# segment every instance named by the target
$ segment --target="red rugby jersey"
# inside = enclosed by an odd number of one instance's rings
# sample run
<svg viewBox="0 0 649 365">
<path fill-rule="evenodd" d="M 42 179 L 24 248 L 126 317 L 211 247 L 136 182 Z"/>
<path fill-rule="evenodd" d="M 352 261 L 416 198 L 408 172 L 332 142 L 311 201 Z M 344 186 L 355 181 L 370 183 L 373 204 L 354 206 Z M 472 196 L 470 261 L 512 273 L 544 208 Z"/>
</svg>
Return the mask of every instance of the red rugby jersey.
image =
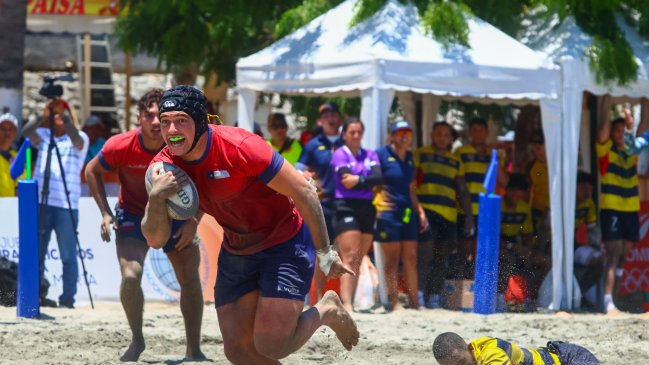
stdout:
<svg viewBox="0 0 649 365">
<path fill-rule="evenodd" d="M 173 155 L 166 146 L 151 162 L 163 161 L 172 163 L 183 169 L 194 182 L 198 190 L 201 210 L 213 216 L 224 229 L 224 248 L 233 254 L 244 255 L 253 254 L 287 241 L 296 235 L 302 225 L 302 219 L 291 199 L 274 191 L 266 185 L 280 169 L 284 159 L 278 154 L 260 137 L 241 128 L 210 125 L 208 129 L 208 144 L 204 155 L 197 161 L 188 162 Z"/>
<path fill-rule="evenodd" d="M 145 185 L 145 173 L 151 161 L 160 150 L 152 151 L 147 149 L 144 145 L 140 131 L 140 127 L 136 129 L 111 137 L 104 145 L 98 156 L 100 162 L 105 169 L 110 170 L 117 169 L 120 183 L 118 202 L 121 208 L 133 214 L 143 216 L 148 197 Z"/>
</svg>

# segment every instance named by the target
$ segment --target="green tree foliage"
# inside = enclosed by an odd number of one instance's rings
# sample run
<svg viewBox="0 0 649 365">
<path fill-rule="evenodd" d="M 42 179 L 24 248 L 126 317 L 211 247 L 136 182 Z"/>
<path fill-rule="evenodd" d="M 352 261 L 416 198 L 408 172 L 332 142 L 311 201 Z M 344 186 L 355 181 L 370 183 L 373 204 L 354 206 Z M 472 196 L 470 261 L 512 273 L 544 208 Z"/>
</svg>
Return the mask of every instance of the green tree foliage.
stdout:
<svg viewBox="0 0 649 365">
<path fill-rule="evenodd" d="M 588 61 L 598 83 L 626 85 L 631 83 L 637 79 L 638 65 L 635 60 L 633 52 L 622 31 L 616 22 L 616 13 L 621 13 L 625 10 L 635 10 L 622 0 L 544 0 L 544 4 L 548 6 L 550 11 L 557 11 L 561 17 L 572 16 L 583 31 L 593 36 L 593 42 L 587 51 Z M 647 8 L 638 1 L 630 1 L 627 3 L 636 3 Z"/>
<path fill-rule="evenodd" d="M 176 74 L 189 71 L 193 71 L 208 75 L 214 71 L 221 81 L 231 82 L 235 76 L 235 64 L 239 58 L 251 54 L 274 41 L 273 33 L 277 19 L 286 11 L 300 5 L 303 1 L 295 0 L 269 1 L 257 1 L 252 4 L 249 0 L 122 0 L 122 11 L 117 21 L 115 31 L 119 39 L 119 46 L 125 50 L 135 53 L 139 52 L 156 56 L 161 66 Z"/>
</svg>

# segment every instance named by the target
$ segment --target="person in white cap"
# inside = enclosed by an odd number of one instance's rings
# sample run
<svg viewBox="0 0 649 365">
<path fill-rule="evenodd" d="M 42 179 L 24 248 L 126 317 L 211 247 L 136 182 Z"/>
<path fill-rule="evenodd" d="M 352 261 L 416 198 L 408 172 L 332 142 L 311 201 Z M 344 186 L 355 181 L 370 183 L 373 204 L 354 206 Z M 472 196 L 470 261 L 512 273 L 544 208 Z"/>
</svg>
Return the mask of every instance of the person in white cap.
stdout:
<svg viewBox="0 0 649 365">
<path fill-rule="evenodd" d="M 11 197 L 16 196 L 17 179 L 12 179 L 10 175 L 10 167 L 16 155 L 16 151 L 11 147 L 18 134 L 18 120 L 12 113 L 5 113 L 0 116 L 0 197 Z"/>
</svg>

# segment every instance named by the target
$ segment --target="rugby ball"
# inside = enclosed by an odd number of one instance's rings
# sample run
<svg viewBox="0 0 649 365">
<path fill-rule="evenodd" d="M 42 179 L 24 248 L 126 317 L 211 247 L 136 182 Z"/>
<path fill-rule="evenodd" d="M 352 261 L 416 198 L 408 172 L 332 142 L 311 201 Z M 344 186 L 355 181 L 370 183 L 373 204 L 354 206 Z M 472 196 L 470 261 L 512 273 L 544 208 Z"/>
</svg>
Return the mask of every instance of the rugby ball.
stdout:
<svg viewBox="0 0 649 365">
<path fill-rule="evenodd" d="M 187 220 L 192 218 L 197 213 L 199 205 L 199 200 L 197 190 L 195 185 L 190 178 L 188 181 L 177 193 L 166 200 L 167 210 L 169 217 L 175 220 Z M 148 167 L 145 177 L 145 182 L 147 193 L 150 193 L 152 186 L 152 180 L 154 171 L 157 171 L 159 175 L 180 168 L 173 164 L 165 162 L 156 162 Z"/>
</svg>

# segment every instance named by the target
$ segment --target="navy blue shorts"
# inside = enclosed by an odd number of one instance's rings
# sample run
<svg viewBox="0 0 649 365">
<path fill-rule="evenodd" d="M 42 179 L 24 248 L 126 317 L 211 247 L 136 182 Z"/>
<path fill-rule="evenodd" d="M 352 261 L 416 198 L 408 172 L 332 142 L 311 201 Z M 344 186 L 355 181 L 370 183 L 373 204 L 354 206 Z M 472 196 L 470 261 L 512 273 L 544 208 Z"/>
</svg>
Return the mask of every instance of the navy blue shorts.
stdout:
<svg viewBox="0 0 649 365">
<path fill-rule="evenodd" d="M 454 248 L 457 244 L 457 224 L 449 221 L 437 213 L 427 209 L 424 210 L 429 223 L 428 229 L 418 237 L 420 241 L 433 241 L 438 244 L 440 244 L 448 248 Z"/>
<path fill-rule="evenodd" d="M 304 301 L 310 289 L 315 266 L 315 250 L 310 233 L 305 223 L 294 237 L 286 242 L 251 255 L 236 255 L 229 252 L 222 247 L 219 256 L 217 277 L 214 294 L 216 307 L 232 303 L 251 291 L 259 290 L 262 297 L 290 299 L 300 301 Z"/>
<path fill-rule="evenodd" d="M 332 205 L 331 201 L 325 202 L 321 201 L 321 205 L 323 210 L 323 214 L 324 216 L 329 240 L 329 244 L 333 244 L 335 237 L 333 226 L 333 210 L 331 206 Z"/>
<path fill-rule="evenodd" d="M 146 243 L 146 238 L 143 236 L 141 228 L 141 221 L 143 217 L 126 211 L 116 206 L 115 209 L 115 218 L 117 222 L 116 237 L 117 240 L 124 238 L 134 238 Z M 163 248 L 165 253 L 174 249 L 179 239 L 170 238 Z M 171 235 L 173 235 L 182 225 L 185 221 L 172 220 Z"/>
<path fill-rule="evenodd" d="M 374 239 L 380 242 L 397 242 L 410 240 L 417 241 L 419 233 L 419 223 L 418 216 L 415 212 L 411 211 L 410 215 L 410 219 L 408 223 L 404 223 L 405 210 L 395 210 L 393 211 L 383 211 L 379 212 L 376 224 Z"/>
<path fill-rule="evenodd" d="M 609 241 L 624 240 L 636 243 L 639 241 L 639 230 L 640 232 L 639 216 L 638 212 L 625 212 L 603 209 L 600 212 L 601 219 L 602 241 Z"/>
</svg>

